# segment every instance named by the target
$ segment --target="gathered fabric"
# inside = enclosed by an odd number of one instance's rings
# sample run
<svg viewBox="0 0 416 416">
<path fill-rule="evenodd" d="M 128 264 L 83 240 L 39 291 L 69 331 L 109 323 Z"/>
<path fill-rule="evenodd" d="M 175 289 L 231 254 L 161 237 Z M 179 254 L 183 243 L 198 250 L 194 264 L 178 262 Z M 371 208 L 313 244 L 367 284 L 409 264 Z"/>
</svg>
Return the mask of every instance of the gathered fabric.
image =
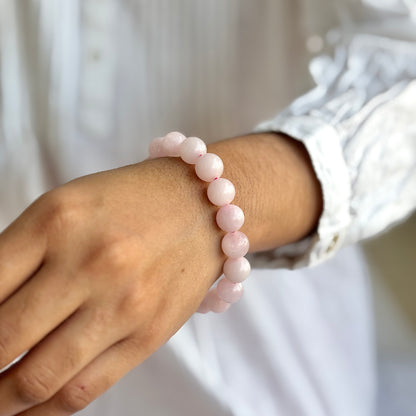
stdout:
<svg viewBox="0 0 416 416">
<path fill-rule="evenodd" d="M 315 233 L 297 244 L 248 255 L 253 269 L 243 301 L 222 315 L 194 316 L 167 344 L 81 414 L 92 416 L 149 414 L 153 415 L 261 415 L 368 416 L 374 413 L 376 391 L 375 360 L 371 303 L 365 263 L 358 246 L 344 247 L 382 231 L 408 215 L 416 205 L 416 137 L 414 96 L 416 92 L 415 2 L 395 0 L 307 0 L 293 1 L 209 0 L 29 0 L 25 2 L 0 1 L 0 228 L 4 228 L 34 199 L 51 188 L 82 175 L 144 160 L 151 138 L 176 130 L 211 141 L 254 131 L 282 131 L 305 144 L 322 187 L 325 208 Z"/>
</svg>

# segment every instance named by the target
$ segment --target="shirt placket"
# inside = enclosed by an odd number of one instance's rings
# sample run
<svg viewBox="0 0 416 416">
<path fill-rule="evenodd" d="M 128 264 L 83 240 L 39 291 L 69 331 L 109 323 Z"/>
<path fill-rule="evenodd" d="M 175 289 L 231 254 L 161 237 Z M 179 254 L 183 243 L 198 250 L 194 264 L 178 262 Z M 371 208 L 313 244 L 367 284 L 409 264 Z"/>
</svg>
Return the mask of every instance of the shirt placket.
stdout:
<svg viewBox="0 0 416 416">
<path fill-rule="evenodd" d="M 81 65 L 79 91 L 79 127 L 84 136 L 90 139 L 99 140 L 108 140 L 112 135 L 114 127 L 114 113 L 113 109 L 115 89 L 115 37 L 116 3 L 112 0 L 84 0 L 81 4 L 81 17 L 84 29 L 81 43 Z"/>
</svg>

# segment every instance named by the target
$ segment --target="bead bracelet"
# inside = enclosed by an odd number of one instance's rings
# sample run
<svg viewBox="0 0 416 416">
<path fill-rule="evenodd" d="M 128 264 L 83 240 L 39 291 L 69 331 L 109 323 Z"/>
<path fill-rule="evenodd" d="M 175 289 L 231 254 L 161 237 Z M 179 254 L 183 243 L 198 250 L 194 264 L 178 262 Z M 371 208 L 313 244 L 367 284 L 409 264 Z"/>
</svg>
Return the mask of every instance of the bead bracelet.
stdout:
<svg viewBox="0 0 416 416">
<path fill-rule="evenodd" d="M 217 154 L 207 153 L 207 147 L 201 139 L 196 137 L 186 137 L 178 132 L 170 132 L 166 136 L 154 139 L 149 146 L 149 158 L 166 157 L 180 157 L 184 162 L 195 165 L 196 175 L 202 180 L 209 183 L 207 190 L 207 196 L 211 203 L 220 207 L 216 215 L 216 221 L 219 228 L 226 232 L 221 244 L 222 250 L 227 257 L 223 267 L 224 276 L 214 288 L 209 291 L 203 300 L 197 311 L 204 314 L 210 311 L 219 313 L 227 310 L 230 306 L 241 298 L 243 291 L 242 283 L 248 276 L 251 269 L 250 264 L 245 257 L 249 248 L 249 242 L 247 236 L 239 230 L 244 222 L 244 214 L 240 207 L 231 204 L 235 196 L 235 189 L 233 184 L 227 179 L 221 177 L 224 168 L 222 160 Z"/>
</svg>

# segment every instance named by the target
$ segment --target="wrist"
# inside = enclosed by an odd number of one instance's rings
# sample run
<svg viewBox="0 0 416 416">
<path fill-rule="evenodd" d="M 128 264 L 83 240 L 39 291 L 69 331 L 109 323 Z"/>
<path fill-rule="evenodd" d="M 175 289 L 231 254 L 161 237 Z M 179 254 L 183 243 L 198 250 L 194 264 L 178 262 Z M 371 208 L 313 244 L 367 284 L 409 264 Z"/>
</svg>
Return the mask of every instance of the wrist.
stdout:
<svg viewBox="0 0 416 416">
<path fill-rule="evenodd" d="M 159 221 L 164 211 L 166 220 L 163 224 L 163 228 L 169 228 L 169 233 L 176 241 L 177 245 L 189 246 L 200 253 L 200 258 L 206 258 L 206 264 L 210 264 L 210 271 L 206 273 L 201 270 L 201 277 L 206 275 L 206 290 L 222 274 L 222 266 L 226 258 L 221 249 L 221 243 L 224 233 L 218 228 L 215 219 L 218 208 L 211 204 L 207 197 L 207 191 L 208 183 L 202 181 L 196 176 L 194 166 L 186 164 L 178 158 L 162 157 L 143 161 L 137 165 L 141 173 L 141 182 L 145 188 L 143 192 L 151 193 L 159 206 L 157 213 L 155 210 L 155 221 Z M 171 240 L 168 245 L 173 245 Z"/>
<path fill-rule="evenodd" d="M 322 192 L 307 152 L 303 144 L 282 134 L 266 133 L 237 137 L 214 143 L 208 146 L 208 151 L 218 154 L 224 161 L 224 177 L 230 179 L 236 187 L 236 193 L 235 204 L 240 206 L 246 214 L 246 220 L 241 230 L 250 238 L 250 252 L 266 250 L 297 241 L 305 237 L 315 229 L 322 211 Z"/>
<path fill-rule="evenodd" d="M 185 137 L 181 132 L 171 132 L 163 137 L 156 138 L 149 144 L 149 155 L 150 159 L 167 156 L 172 157 L 179 157 L 186 163 L 194 166 L 196 176 L 209 185 L 204 187 L 207 192 L 207 198 L 214 206 L 219 207 L 216 217 L 216 222 L 219 228 L 226 232 L 221 241 L 221 249 L 227 257 L 223 267 L 224 278 L 219 281 L 218 285 L 207 293 L 197 312 L 205 313 L 209 311 L 220 312 L 227 310 L 231 303 L 238 301 L 241 297 L 243 290 L 242 282 L 247 278 L 250 272 L 250 265 L 245 256 L 249 249 L 249 240 L 245 234 L 239 231 L 244 222 L 244 214 L 240 207 L 232 203 L 235 196 L 235 188 L 231 181 L 222 177 L 224 169 L 223 161 L 218 155 L 208 152 L 206 144 L 200 139 L 196 137 Z"/>
</svg>

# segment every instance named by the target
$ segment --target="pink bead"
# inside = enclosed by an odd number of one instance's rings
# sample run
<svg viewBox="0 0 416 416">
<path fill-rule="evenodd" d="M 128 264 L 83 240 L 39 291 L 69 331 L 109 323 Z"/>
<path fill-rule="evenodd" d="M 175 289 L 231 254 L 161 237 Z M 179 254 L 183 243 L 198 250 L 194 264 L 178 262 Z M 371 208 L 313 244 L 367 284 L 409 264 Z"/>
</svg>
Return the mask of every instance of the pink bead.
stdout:
<svg viewBox="0 0 416 416">
<path fill-rule="evenodd" d="M 200 157 L 207 153 L 207 149 L 206 145 L 200 138 L 194 137 L 187 137 L 181 145 L 180 150 L 180 156 L 185 163 L 191 164 L 195 164 Z"/>
<path fill-rule="evenodd" d="M 206 154 L 200 157 L 197 161 L 195 165 L 195 170 L 198 177 L 202 180 L 208 182 L 212 182 L 215 178 L 219 178 L 222 175 L 224 166 L 222 161 L 220 157 L 215 154 L 210 153 L 206 153 Z"/>
<path fill-rule="evenodd" d="M 242 297 L 243 291 L 243 287 L 241 283 L 236 283 L 232 282 L 226 278 L 221 279 L 216 288 L 217 295 L 224 301 L 231 304 L 236 302 Z"/>
<path fill-rule="evenodd" d="M 235 258 L 241 257 L 248 253 L 249 246 L 249 242 L 247 236 L 243 233 L 239 231 L 234 231 L 236 232 L 228 233 L 223 237 L 221 245 L 223 251 L 228 257 Z"/>
<path fill-rule="evenodd" d="M 152 140 L 152 141 L 149 145 L 149 157 L 150 159 L 155 158 L 166 156 L 164 152 L 163 145 L 164 137 L 159 137 Z"/>
<path fill-rule="evenodd" d="M 213 290 L 211 297 L 210 295 L 209 302 L 210 310 L 211 310 L 216 313 L 220 313 L 225 312 L 229 308 L 231 304 L 225 301 L 218 297 L 218 295 Z"/>
<path fill-rule="evenodd" d="M 211 182 L 208 187 L 207 191 L 207 195 L 212 204 L 219 206 L 223 206 L 227 204 L 231 203 L 235 196 L 235 188 L 231 181 L 227 179 L 223 178 L 218 178 Z"/>
<path fill-rule="evenodd" d="M 169 132 L 165 137 L 162 144 L 163 148 L 164 151 L 167 156 L 175 157 L 180 156 L 180 147 L 183 142 L 186 138 L 182 133 L 176 132 Z"/>
<path fill-rule="evenodd" d="M 237 258 L 228 258 L 225 262 L 223 268 L 223 272 L 227 279 L 235 283 L 239 283 L 245 280 L 250 274 L 251 268 L 249 261 L 244 257 L 239 257 Z"/>
<path fill-rule="evenodd" d="M 202 313 L 203 314 L 208 313 L 211 309 L 209 303 L 209 298 L 208 293 L 204 298 L 197 310 L 198 313 Z"/>
<path fill-rule="evenodd" d="M 222 207 L 217 211 L 216 218 L 217 225 L 223 230 L 227 232 L 231 232 L 239 230 L 244 223 L 244 214 L 240 207 L 232 204 L 229 204 Z"/>
<path fill-rule="evenodd" d="M 226 311 L 230 307 L 230 303 L 228 303 L 219 298 L 216 292 L 216 289 L 211 289 L 206 295 L 197 311 L 197 312 L 202 313 L 206 313 L 210 311 L 214 312 L 219 313 Z"/>
</svg>

